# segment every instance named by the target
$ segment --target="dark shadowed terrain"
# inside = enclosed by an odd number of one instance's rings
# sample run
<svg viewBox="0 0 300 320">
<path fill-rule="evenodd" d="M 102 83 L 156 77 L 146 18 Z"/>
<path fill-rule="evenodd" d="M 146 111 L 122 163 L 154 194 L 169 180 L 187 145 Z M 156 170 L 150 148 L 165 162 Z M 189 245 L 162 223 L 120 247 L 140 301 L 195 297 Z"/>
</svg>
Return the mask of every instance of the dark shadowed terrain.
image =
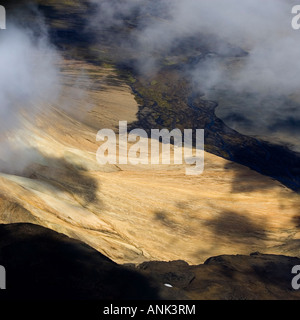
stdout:
<svg viewBox="0 0 300 320">
<path fill-rule="evenodd" d="M 161 262 L 145 262 L 138 266 L 128 265 L 118 265 L 100 253 L 83 243 L 42 227 L 30 224 L 0 225 L 0 264 L 6 267 L 7 277 L 7 290 L 0 291 L 0 299 L 81 299 L 85 300 L 98 299 L 116 299 L 121 300 L 142 299 L 223 299 L 227 300 L 238 299 L 299 299 L 300 293 L 295 291 L 291 287 L 291 270 L 294 265 L 300 264 L 300 259 L 283 256 L 267 255 L 256 253 L 249 256 L 219 256 L 208 259 L 203 265 L 191 266 L 183 261 Z M 168 283 L 173 287 L 165 287 Z"/>
<path fill-rule="evenodd" d="M 255 95 L 242 91 L 233 99 L 233 91 L 208 96 L 205 92 L 210 77 L 204 72 L 193 78 L 193 71 L 221 60 L 225 68 L 228 61 L 245 61 L 252 53 L 225 38 L 201 32 L 183 33 L 173 38 L 172 21 L 167 11 L 168 0 L 144 0 L 144 6 L 125 7 L 121 4 L 142 3 L 134 0 L 76 0 L 72 1 L 44 0 L 19 1 L 1 1 L 7 7 L 7 23 L 13 39 L 0 38 L 0 51 L 9 63 L 0 65 L 0 102 L 1 108 L 0 133 L 0 262 L 7 270 L 7 290 L 0 290 L 0 300 L 66 299 L 83 300 L 169 300 L 176 299 L 231 300 L 300 299 L 300 292 L 291 289 L 292 267 L 299 265 L 300 221 L 299 201 L 300 179 L 300 154 L 283 140 L 264 139 L 265 129 L 261 135 L 255 133 L 263 106 Z M 205 171 L 200 177 L 185 176 L 184 166 L 147 166 L 98 165 L 96 154 L 99 144 L 96 139 L 97 131 L 109 127 L 117 133 L 118 123 L 127 119 L 129 129 L 142 128 L 150 135 L 151 129 L 205 129 Z M 278 111 L 265 126 L 271 132 L 280 127 L 287 136 L 292 132 L 296 136 L 300 120 Z M 266 107 L 279 108 L 286 105 L 291 113 L 300 107 L 295 97 L 273 99 L 273 94 L 262 97 Z M 170 24 L 169 32 L 153 33 L 157 24 L 164 30 Z M 255 107 L 252 111 L 254 120 L 247 116 L 247 110 L 251 110 L 252 100 Z M 224 104 L 228 111 L 222 116 L 218 110 Z"/>
</svg>

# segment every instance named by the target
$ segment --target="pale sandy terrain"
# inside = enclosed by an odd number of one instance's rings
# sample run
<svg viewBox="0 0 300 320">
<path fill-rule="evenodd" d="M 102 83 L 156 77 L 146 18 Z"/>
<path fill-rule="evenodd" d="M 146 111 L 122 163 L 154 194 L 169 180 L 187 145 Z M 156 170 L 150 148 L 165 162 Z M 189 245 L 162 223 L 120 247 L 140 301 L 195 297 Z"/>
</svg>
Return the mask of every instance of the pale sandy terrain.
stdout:
<svg viewBox="0 0 300 320">
<path fill-rule="evenodd" d="M 31 155 L 37 154 L 31 165 L 21 172 L 4 172 L 0 174 L 0 223 L 32 222 L 84 241 L 118 263 L 132 262 L 136 263 L 148 260 L 172 260 L 181 259 L 193 264 L 200 264 L 209 257 L 222 254 L 248 254 L 255 251 L 300 256 L 300 222 L 299 197 L 276 181 L 236 164 L 210 154 L 205 153 L 205 170 L 201 176 L 186 176 L 184 165 L 134 166 L 111 165 L 101 166 L 96 161 L 96 151 L 100 144 L 96 139 L 97 130 L 104 128 L 117 128 L 119 120 L 134 121 L 138 108 L 129 87 L 117 80 L 114 69 L 98 68 L 70 61 L 64 63 L 64 89 L 59 104 L 49 106 L 44 102 L 37 104 L 38 114 L 34 117 L 26 114 L 23 121 L 24 127 L 18 134 L 25 141 Z M 89 82 L 83 74 L 89 74 Z"/>
</svg>

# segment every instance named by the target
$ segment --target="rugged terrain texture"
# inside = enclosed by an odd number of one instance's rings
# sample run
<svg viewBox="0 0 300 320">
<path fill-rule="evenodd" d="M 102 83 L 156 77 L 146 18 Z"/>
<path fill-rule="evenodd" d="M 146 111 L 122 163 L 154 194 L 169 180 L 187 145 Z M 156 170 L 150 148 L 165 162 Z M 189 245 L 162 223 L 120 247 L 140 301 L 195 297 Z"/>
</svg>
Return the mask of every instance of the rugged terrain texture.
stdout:
<svg viewBox="0 0 300 320">
<path fill-rule="evenodd" d="M 96 18 L 93 14 L 96 9 L 88 0 L 65 1 L 51 0 L 32 0 L 31 3 L 37 5 L 49 28 L 49 34 L 53 43 L 63 51 L 65 56 L 72 57 L 91 62 L 97 66 L 110 64 L 116 66 L 121 75 L 131 87 L 139 104 L 137 118 L 132 127 L 141 127 L 148 130 L 154 127 L 171 129 L 176 128 L 200 128 L 205 129 L 205 147 L 208 152 L 246 166 L 258 172 L 276 179 L 289 188 L 297 192 L 300 190 L 299 153 L 289 150 L 286 146 L 268 142 L 239 133 L 226 125 L 215 113 L 219 101 L 209 101 L 202 93 L 206 80 L 204 76 L 195 89 L 186 70 L 193 70 L 199 61 L 204 60 L 212 54 L 223 58 L 233 59 L 245 56 L 248 53 L 225 42 L 220 47 L 228 47 L 225 56 L 214 44 L 214 38 L 207 40 L 205 35 L 199 33 L 192 37 L 183 38 L 166 51 L 163 47 L 157 49 L 154 56 L 157 60 L 157 71 L 146 75 L 137 70 L 137 65 L 147 61 L 152 56 L 146 51 L 137 51 L 134 46 L 122 44 L 132 41 L 130 34 L 145 20 L 150 19 L 154 23 L 164 18 L 161 10 L 153 10 L 153 0 L 144 1 L 147 12 L 135 12 L 131 15 L 125 17 L 123 23 L 108 27 L 90 28 L 90 21 Z M 17 23 L 27 26 L 29 22 L 32 28 L 40 28 L 34 25 L 36 10 L 28 10 L 27 1 L 20 0 L 12 5 L 8 2 L 3 1 L 11 15 L 19 8 L 23 14 L 19 13 Z"/>
<path fill-rule="evenodd" d="M 118 265 L 92 248 L 79 241 L 73 240 L 63 235 L 41 227 L 29 224 L 14 224 L 10 225 L 0 225 L 0 263 L 6 267 L 7 277 L 7 290 L 0 290 L 0 298 L 5 299 L 121 299 L 290 299 L 299 299 L 300 292 L 291 289 L 291 270 L 293 266 L 300 263 L 300 259 L 282 256 L 254 254 L 250 256 L 220 256 L 211 258 L 201 265 L 189 266 L 185 261 L 161 262 L 146 262 L 136 267 Z M 168 283 L 173 287 L 165 287 Z"/>
<path fill-rule="evenodd" d="M 92 248 L 81 242 L 73 240 L 63 235 L 38 226 L 27 224 L 0 225 L 0 262 L 6 269 L 6 290 L 1 290 L 0 298 L 7 299 L 99 299 L 122 299 L 126 297 L 130 299 L 158 299 L 157 288 L 151 285 L 148 279 L 137 272 L 118 265 Z"/>
<path fill-rule="evenodd" d="M 18 132 L 27 147 L 21 152 L 25 157 L 19 158 L 19 148 L 11 161 L 21 162 L 26 161 L 26 155 L 30 155 L 30 163 L 24 170 L 1 172 L 0 177 L 0 221 L 4 223 L 27 222 L 41 225 L 85 242 L 118 263 L 142 262 L 148 260 L 184 260 L 192 264 L 202 263 L 210 256 L 224 254 L 248 254 L 255 251 L 299 256 L 299 196 L 276 181 L 241 166 L 205 152 L 205 170 L 201 176 L 186 176 L 185 165 L 132 166 L 98 165 L 95 154 L 100 143 L 96 142 L 97 130 L 104 128 L 117 128 L 119 119 L 136 120 L 137 105 L 128 86 L 119 80 L 114 69 L 95 67 L 75 61 L 63 61 L 62 66 L 65 85 L 58 105 L 47 105 L 42 101 L 36 107 L 37 111 L 35 116 L 24 114 L 22 131 Z M 84 69 L 95 84 L 100 84 L 97 90 L 83 89 L 88 79 L 81 74 Z M 81 84 L 77 87 L 72 86 L 74 82 Z"/>
<path fill-rule="evenodd" d="M 85 22 L 80 1 L 39 1 L 51 27 L 50 33 L 53 40 L 65 53 L 60 66 L 63 86 L 59 101 L 55 104 L 37 100 L 34 114 L 22 114 L 20 128 L 12 133 L 11 140 L 17 147 L 10 167 L 0 172 L 0 222 L 7 225 L 0 228 L 0 263 L 6 266 L 13 282 L 12 287 L 18 289 L 19 297 L 27 295 L 29 283 L 33 290 L 27 297 L 87 298 L 110 299 L 128 298 L 279 299 L 299 298 L 298 293 L 291 290 L 291 268 L 300 261 L 286 256 L 299 256 L 300 228 L 300 197 L 293 191 L 299 188 L 299 156 L 285 148 L 272 145 L 240 134 L 227 127 L 213 114 L 216 103 L 202 100 L 201 96 L 195 96 L 181 76 L 180 63 L 168 65 L 153 79 L 141 79 L 134 74 L 127 61 L 119 61 L 119 57 L 112 55 L 116 47 L 103 36 L 103 51 L 91 47 L 92 40 L 79 33 Z M 206 128 L 206 150 L 213 153 L 205 152 L 205 171 L 201 176 L 186 176 L 184 165 L 165 165 L 151 166 L 99 165 L 96 160 L 96 151 L 100 144 L 96 140 L 97 131 L 104 128 L 117 129 L 119 120 L 126 120 L 134 126 L 140 126 L 146 129 L 153 127 Z M 15 297 L 16 291 L 8 291 L 8 297 Z M 173 288 L 162 286 L 166 282 L 172 284 Z M 13 223 L 30 223 L 38 226 L 17 224 Z M 261 252 L 267 255 L 256 254 L 249 256 L 253 252 Z M 136 266 L 120 266 L 128 263 Z"/>
</svg>

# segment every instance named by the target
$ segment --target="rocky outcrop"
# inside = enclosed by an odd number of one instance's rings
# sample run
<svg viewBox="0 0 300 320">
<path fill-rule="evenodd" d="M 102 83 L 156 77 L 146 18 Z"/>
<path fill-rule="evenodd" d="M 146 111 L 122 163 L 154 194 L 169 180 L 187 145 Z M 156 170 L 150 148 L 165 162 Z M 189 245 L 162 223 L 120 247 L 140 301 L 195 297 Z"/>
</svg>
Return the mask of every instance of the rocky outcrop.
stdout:
<svg viewBox="0 0 300 320">
<path fill-rule="evenodd" d="M 71 239 L 66 236 L 36 225 L 27 224 L 0 225 L 0 264 L 6 268 L 7 277 L 6 282 L 7 290 L 0 290 L 0 299 L 125 299 L 151 299 L 159 297 L 157 291 L 151 284 L 147 278 L 139 273 L 118 265 L 103 255 L 82 242 Z"/>
<path fill-rule="evenodd" d="M 7 274 L 7 290 L 0 290 L 0 299 L 95 299 L 100 300 L 155 299 L 300 299 L 300 292 L 293 290 L 291 286 L 292 275 L 291 270 L 293 266 L 300 264 L 300 259 L 285 256 L 267 255 L 256 253 L 249 256 L 219 256 L 208 259 L 203 265 L 191 266 L 183 261 L 161 262 L 152 261 L 137 265 L 118 265 L 86 244 L 45 228 L 31 224 L 13 224 L 9 225 L 0 225 L 0 264 L 5 266 Z"/>
<path fill-rule="evenodd" d="M 293 290 L 291 283 L 293 276 L 291 273 L 292 268 L 300 263 L 300 259 L 291 257 L 274 255 L 266 255 L 258 253 L 254 253 L 249 256 L 241 255 L 227 255 L 209 258 L 203 265 L 194 266 L 190 266 L 183 261 L 163 262 L 148 262 L 143 264 L 138 267 L 145 274 L 153 276 L 158 282 L 171 284 L 175 290 L 179 289 L 181 293 L 190 299 L 233 300 L 241 300 L 298 299 L 300 298 L 300 292 Z"/>
</svg>

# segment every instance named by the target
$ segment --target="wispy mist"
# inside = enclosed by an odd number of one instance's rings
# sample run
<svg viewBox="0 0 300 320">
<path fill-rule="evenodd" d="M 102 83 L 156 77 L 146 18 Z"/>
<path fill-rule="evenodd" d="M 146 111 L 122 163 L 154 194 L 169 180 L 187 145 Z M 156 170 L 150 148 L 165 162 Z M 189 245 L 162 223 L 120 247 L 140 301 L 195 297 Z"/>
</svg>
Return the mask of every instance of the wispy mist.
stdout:
<svg viewBox="0 0 300 320">
<path fill-rule="evenodd" d="M 22 141 L 22 134 L 17 134 L 24 129 L 24 115 L 34 123 L 38 108 L 54 101 L 58 97 L 60 84 L 58 65 L 59 55 L 49 42 L 47 36 L 45 26 L 41 23 L 38 35 L 28 28 L 25 29 L 9 23 L 6 30 L 0 31 L 0 148 L 1 170 L 6 169 L 11 171 L 18 170 L 27 165 L 35 156 L 24 151 L 28 147 L 25 141 Z"/>
<path fill-rule="evenodd" d="M 278 132 L 294 134 L 294 125 L 289 130 L 287 120 L 293 118 L 300 119 L 300 109 L 297 105 L 297 93 L 300 88 L 300 44 L 299 39 L 300 33 L 292 29 L 291 24 L 292 17 L 291 10 L 295 2 L 287 0 L 225 0 L 156 0 L 152 1 L 142 0 L 135 0 L 111 1 L 92 1 L 98 4 L 98 11 L 93 20 L 93 25 L 104 29 L 117 27 L 125 23 L 128 16 L 137 17 L 135 27 L 131 30 L 129 38 L 121 43 L 121 47 L 129 46 L 135 50 L 136 67 L 141 73 L 150 74 L 159 70 L 159 60 L 164 54 L 172 55 L 172 51 L 176 45 L 182 44 L 187 53 L 198 55 L 187 48 L 188 44 L 183 41 L 190 37 L 194 37 L 194 41 L 199 39 L 199 44 L 205 44 L 206 52 L 199 50 L 197 62 L 187 66 L 189 76 L 199 91 L 205 92 L 210 99 L 219 99 L 220 105 L 220 109 L 224 107 L 229 112 L 220 112 L 219 116 L 224 116 L 224 120 L 237 119 L 229 121 L 229 125 L 253 134 L 267 135 L 273 132 L 275 127 Z M 245 118 L 248 126 L 246 131 L 245 122 L 239 123 L 238 119 Z M 226 99 L 220 99 L 223 90 L 227 92 Z M 257 121 L 253 115 L 254 109 L 257 114 Z M 281 121 L 285 126 L 279 125 Z"/>
</svg>

